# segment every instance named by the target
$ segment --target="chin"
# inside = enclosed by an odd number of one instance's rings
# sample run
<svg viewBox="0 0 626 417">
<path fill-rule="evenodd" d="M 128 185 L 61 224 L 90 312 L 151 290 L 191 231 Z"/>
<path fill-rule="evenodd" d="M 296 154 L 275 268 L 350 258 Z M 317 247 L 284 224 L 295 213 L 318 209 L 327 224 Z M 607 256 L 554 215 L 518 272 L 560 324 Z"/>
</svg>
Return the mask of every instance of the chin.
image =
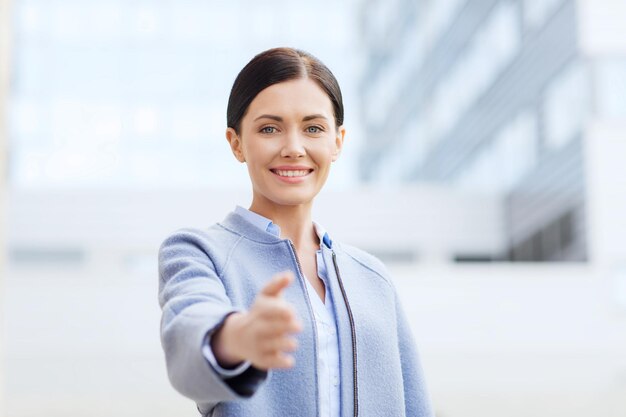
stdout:
<svg viewBox="0 0 626 417">
<path fill-rule="evenodd" d="M 304 204 L 307 204 L 313 201 L 317 193 L 305 192 L 293 192 L 272 193 L 271 195 L 267 195 L 268 199 L 275 203 L 279 205 L 292 206 Z"/>
<path fill-rule="evenodd" d="M 282 197 L 284 198 L 277 199 L 273 199 L 274 203 L 279 205 L 288 206 L 294 206 L 311 203 L 313 200 L 313 198 L 288 198 Z"/>
</svg>

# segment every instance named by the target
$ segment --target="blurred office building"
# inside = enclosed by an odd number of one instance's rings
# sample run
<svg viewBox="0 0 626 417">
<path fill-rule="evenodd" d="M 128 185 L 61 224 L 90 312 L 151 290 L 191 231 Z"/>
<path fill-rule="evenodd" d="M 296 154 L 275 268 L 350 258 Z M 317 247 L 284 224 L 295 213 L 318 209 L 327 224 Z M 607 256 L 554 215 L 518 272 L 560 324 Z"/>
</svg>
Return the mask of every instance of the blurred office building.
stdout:
<svg viewBox="0 0 626 417">
<path fill-rule="evenodd" d="M 594 146 L 602 146 L 594 136 L 600 123 L 626 119 L 626 63 L 623 30 L 615 32 L 621 23 L 615 17 L 623 13 L 624 3 L 619 1 L 520 0 L 383 1 L 371 0 L 362 2 L 361 17 L 363 46 L 367 51 L 366 65 L 361 80 L 363 122 L 367 136 L 361 159 L 360 176 L 367 181 L 387 183 L 425 181 L 459 186 L 466 191 L 499 195 L 504 206 L 505 244 L 498 252 L 456 254 L 458 260 L 584 261 L 589 258 L 589 188 L 588 162 Z"/>
</svg>

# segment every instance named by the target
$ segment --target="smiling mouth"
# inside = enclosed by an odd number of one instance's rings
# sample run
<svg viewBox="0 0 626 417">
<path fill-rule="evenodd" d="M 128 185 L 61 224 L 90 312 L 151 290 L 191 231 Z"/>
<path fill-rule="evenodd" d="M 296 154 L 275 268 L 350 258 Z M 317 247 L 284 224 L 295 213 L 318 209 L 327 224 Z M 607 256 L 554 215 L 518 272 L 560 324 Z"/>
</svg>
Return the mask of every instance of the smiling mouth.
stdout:
<svg viewBox="0 0 626 417">
<path fill-rule="evenodd" d="M 314 171 L 312 169 L 298 170 L 285 170 L 271 169 L 270 171 L 277 175 L 281 176 L 282 177 L 303 177 L 309 174 Z"/>
</svg>

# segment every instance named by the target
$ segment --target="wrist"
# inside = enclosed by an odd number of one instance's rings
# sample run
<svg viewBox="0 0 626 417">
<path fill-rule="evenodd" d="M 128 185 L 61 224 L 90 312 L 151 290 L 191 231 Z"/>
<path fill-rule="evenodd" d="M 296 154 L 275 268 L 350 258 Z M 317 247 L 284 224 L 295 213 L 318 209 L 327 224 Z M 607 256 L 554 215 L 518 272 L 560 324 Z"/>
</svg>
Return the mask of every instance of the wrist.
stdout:
<svg viewBox="0 0 626 417">
<path fill-rule="evenodd" d="M 211 338 L 211 348 L 216 359 L 219 365 L 225 368 L 235 367 L 247 359 L 237 350 L 241 345 L 239 340 L 240 328 L 240 323 L 244 313 L 236 312 L 231 314 L 225 319 L 223 324 Z"/>
</svg>

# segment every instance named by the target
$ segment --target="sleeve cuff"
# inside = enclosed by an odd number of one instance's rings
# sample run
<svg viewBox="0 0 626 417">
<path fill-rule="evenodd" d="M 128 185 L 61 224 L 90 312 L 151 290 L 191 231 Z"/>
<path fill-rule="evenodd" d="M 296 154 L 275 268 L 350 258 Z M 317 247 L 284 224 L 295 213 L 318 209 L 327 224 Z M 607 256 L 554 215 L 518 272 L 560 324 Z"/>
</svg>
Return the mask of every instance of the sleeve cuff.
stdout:
<svg viewBox="0 0 626 417">
<path fill-rule="evenodd" d="M 224 378 L 231 378 L 242 374 L 251 366 L 251 362 L 248 359 L 236 367 L 232 369 L 226 369 L 220 366 L 217 361 L 212 350 L 210 342 L 211 342 L 212 333 L 208 333 L 202 348 L 203 355 L 212 367 L 218 374 Z"/>
</svg>

